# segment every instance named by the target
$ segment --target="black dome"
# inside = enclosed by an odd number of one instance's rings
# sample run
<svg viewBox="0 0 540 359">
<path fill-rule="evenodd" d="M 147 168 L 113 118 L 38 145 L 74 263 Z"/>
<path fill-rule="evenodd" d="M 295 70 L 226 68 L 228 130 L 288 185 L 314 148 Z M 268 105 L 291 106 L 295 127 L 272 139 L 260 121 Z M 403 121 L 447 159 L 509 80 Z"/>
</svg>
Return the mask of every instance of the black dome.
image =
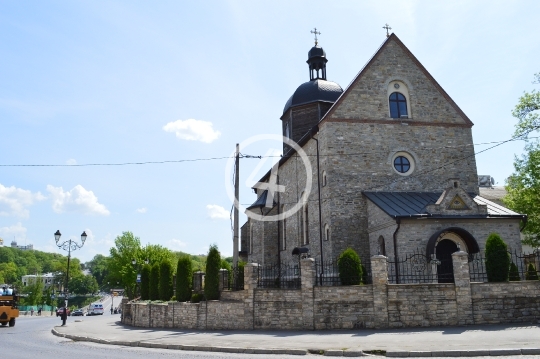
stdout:
<svg viewBox="0 0 540 359">
<path fill-rule="evenodd" d="M 317 45 L 313 47 L 312 47 L 308 53 L 308 60 L 309 58 L 318 57 L 326 57 L 326 54 L 322 47 L 321 47 Z"/>
<path fill-rule="evenodd" d="M 343 91 L 340 85 L 334 82 L 320 79 L 316 79 L 305 83 L 299 86 L 291 97 L 290 97 L 285 106 L 283 112 L 284 113 L 291 107 L 299 105 L 318 101 L 335 102 L 342 93 Z"/>
</svg>

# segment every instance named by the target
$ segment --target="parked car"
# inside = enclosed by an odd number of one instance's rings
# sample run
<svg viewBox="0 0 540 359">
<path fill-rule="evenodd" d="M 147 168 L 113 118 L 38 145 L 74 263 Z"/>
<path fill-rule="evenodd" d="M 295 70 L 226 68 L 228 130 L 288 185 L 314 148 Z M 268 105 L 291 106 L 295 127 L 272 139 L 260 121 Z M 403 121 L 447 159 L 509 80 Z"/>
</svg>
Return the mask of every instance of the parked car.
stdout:
<svg viewBox="0 0 540 359">
<path fill-rule="evenodd" d="M 103 303 L 93 303 L 91 304 L 90 304 L 87 315 L 91 316 L 96 315 L 103 315 L 104 313 Z"/>
<path fill-rule="evenodd" d="M 75 310 L 71 313 L 71 316 L 83 316 L 85 315 L 85 311 L 84 313 L 83 309 L 80 308 Z"/>
<path fill-rule="evenodd" d="M 62 308 L 58 308 L 56 312 L 56 316 L 58 317 L 62 315 L 64 310 L 64 307 L 60 307 Z M 67 308 L 67 314 L 68 316 L 71 315 L 71 312 L 69 308 Z"/>
</svg>

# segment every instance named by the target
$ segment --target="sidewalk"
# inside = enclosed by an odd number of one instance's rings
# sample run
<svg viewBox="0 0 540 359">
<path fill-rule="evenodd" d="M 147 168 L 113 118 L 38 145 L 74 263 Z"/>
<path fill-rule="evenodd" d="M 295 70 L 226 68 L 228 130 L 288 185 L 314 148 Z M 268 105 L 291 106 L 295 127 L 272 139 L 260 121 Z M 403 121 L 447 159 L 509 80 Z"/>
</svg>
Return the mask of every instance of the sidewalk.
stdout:
<svg viewBox="0 0 540 359">
<path fill-rule="evenodd" d="M 482 326 L 398 329 L 391 330 L 317 331 L 194 331 L 190 330 L 130 327 L 121 324 L 118 316 L 105 315 L 101 317 L 83 317 L 79 319 L 70 318 L 66 327 L 57 326 L 53 330 L 53 334 L 76 340 L 89 341 L 107 344 L 189 350 L 252 353 L 304 355 L 308 353 L 324 354 L 328 356 L 361 356 L 363 352 L 382 351 L 382 355 L 403 357 L 414 356 L 468 356 L 540 354 L 540 324 L 526 324 Z"/>
</svg>

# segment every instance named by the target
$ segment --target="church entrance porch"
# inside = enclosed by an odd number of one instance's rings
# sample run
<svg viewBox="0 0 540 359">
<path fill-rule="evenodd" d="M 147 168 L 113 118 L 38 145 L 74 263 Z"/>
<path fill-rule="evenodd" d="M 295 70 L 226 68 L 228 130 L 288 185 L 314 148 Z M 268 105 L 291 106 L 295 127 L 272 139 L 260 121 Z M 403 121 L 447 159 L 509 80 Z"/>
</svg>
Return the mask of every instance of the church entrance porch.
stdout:
<svg viewBox="0 0 540 359">
<path fill-rule="evenodd" d="M 457 244 L 453 241 L 449 239 L 443 239 L 437 243 L 436 250 L 436 258 L 438 263 L 437 268 L 437 275 L 439 283 L 454 283 L 453 267 L 452 258 L 452 253 L 459 251 Z"/>
</svg>

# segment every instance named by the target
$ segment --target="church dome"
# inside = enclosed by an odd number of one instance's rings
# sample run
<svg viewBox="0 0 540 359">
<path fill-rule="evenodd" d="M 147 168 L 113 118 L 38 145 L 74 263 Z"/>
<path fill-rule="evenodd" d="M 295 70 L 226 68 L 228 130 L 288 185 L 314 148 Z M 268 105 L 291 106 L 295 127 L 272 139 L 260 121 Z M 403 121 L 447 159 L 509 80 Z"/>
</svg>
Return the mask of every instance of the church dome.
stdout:
<svg viewBox="0 0 540 359">
<path fill-rule="evenodd" d="M 284 113 L 291 107 L 318 101 L 335 102 L 342 93 L 343 91 L 340 85 L 334 82 L 320 79 L 317 79 L 306 82 L 299 86 L 291 97 L 290 97 L 285 105 L 283 112 Z"/>
<path fill-rule="evenodd" d="M 322 47 L 321 47 L 317 45 L 311 48 L 311 49 L 308 53 L 308 59 L 315 57 L 326 57 L 326 54 Z"/>
</svg>

